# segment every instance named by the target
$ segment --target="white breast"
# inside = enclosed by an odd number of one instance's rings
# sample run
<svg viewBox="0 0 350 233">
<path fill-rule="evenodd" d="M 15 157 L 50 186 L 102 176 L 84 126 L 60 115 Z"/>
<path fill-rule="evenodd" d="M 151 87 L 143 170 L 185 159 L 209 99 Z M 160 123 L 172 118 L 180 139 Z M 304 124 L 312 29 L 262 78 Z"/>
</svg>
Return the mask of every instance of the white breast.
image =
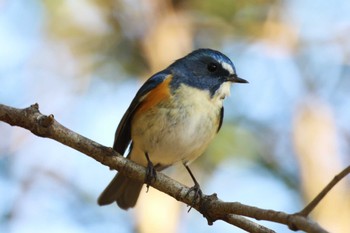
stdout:
<svg viewBox="0 0 350 233">
<path fill-rule="evenodd" d="M 130 158 L 134 161 L 143 165 L 147 164 L 144 153 L 148 153 L 151 161 L 155 165 L 159 164 L 164 166 L 168 166 L 180 161 L 188 163 L 202 154 L 210 142 L 216 134 L 220 119 L 220 113 L 223 100 L 230 92 L 230 83 L 225 83 L 220 87 L 211 99 L 209 92 L 186 86 L 180 86 L 169 105 L 162 103 L 159 104 L 157 113 L 153 110 L 147 111 L 143 116 L 133 123 L 132 133 L 133 147 Z"/>
</svg>

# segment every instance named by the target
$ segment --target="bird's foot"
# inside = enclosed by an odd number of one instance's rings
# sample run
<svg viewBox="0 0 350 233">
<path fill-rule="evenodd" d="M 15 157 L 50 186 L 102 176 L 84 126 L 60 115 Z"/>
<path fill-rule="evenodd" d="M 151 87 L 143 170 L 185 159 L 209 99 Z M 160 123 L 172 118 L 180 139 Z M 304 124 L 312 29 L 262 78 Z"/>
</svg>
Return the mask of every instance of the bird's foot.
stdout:
<svg viewBox="0 0 350 233">
<path fill-rule="evenodd" d="M 201 202 L 202 196 L 203 194 L 200 188 L 200 186 L 197 181 L 196 183 L 195 181 L 195 185 L 189 189 L 185 196 L 186 197 L 192 192 L 194 192 L 192 202 L 190 205 L 187 206 L 191 206 L 190 207 L 188 211 L 189 212 L 197 202 L 197 199 L 200 203 Z"/>
<path fill-rule="evenodd" d="M 147 190 L 146 192 L 148 192 L 149 188 L 149 187 L 154 180 L 156 180 L 157 173 L 156 172 L 155 168 L 153 164 L 150 160 L 148 154 L 149 153 L 145 153 L 146 158 L 148 163 L 147 162 L 146 173 L 145 181 Z"/>
</svg>

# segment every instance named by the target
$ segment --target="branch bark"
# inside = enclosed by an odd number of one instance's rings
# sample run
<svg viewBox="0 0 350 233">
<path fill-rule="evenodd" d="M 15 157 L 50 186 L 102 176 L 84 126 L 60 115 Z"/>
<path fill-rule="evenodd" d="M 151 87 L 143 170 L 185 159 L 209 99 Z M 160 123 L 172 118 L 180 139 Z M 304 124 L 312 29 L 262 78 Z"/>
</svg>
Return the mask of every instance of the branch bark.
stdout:
<svg viewBox="0 0 350 233">
<path fill-rule="evenodd" d="M 109 147 L 106 147 L 76 133 L 57 122 L 52 114 L 47 116 L 40 113 L 38 104 L 31 105 L 30 107 L 24 109 L 20 109 L 0 104 L 0 120 L 14 126 L 18 126 L 27 129 L 36 135 L 41 137 L 50 138 L 85 154 L 111 169 L 117 170 L 130 178 L 143 182 L 146 174 L 145 168 L 125 158 Z M 194 204 L 193 208 L 200 212 L 207 220 L 209 225 L 212 225 L 214 221 L 221 220 L 238 227 L 248 232 L 263 232 L 270 233 L 274 231 L 248 219 L 265 220 L 283 224 L 287 226 L 292 230 L 302 230 L 308 232 L 322 233 L 328 232 L 308 217 L 303 211 L 295 214 L 289 214 L 279 211 L 264 209 L 259 208 L 242 204 L 238 202 L 224 202 L 219 199 L 215 193 L 211 195 L 203 195 L 200 202 Z M 161 173 L 157 173 L 157 179 L 150 185 L 153 187 L 188 205 L 192 205 L 193 195 L 187 195 L 189 188 L 172 179 Z M 346 175 L 336 178 L 339 180 Z"/>
</svg>

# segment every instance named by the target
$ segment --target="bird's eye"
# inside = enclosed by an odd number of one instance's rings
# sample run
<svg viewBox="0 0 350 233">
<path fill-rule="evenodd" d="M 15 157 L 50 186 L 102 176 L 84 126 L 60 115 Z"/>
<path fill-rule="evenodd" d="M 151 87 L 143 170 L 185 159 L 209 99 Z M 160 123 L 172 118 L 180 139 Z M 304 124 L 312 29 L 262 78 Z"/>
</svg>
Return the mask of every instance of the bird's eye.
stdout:
<svg viewBox="0 0 350 233">
<path fill-rule="evenodd" d="M 217 64 L 213 63 L 209 63 L 207 67 L 208 71 L 211 72 L 215 72 L 217 70 L 218 66 Z"/>
</svg>

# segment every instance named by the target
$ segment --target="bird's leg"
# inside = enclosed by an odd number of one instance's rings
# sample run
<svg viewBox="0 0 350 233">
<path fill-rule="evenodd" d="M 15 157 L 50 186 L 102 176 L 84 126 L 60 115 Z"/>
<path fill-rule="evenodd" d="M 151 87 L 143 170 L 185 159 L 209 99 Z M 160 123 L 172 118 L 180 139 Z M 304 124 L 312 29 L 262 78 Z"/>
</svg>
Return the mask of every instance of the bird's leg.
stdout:
<svg viewBox="0 0 350 233">
<path fill-rule="evenodd" d="M 145 156 L 147 160 L 146 174 L 145 181 L 147 189 L 146 193 L 147 192 L 148 192 L 150 184 L 151 184 L 153 180 L 155 180 L 157 175 L 156 172 L 156 171 L 153 164 L 149 158 L 149 156 L 147 152 L 145 152 Z"/>
<path fill-rule="evenodd" d="M 184 162 L 183 164 L 189 173 L 194 183 L 194 186 L 191 187 L 187 193 L 186 196 L 193 191 L 194 193 L 193 199 L 192 202 L 192 206 L 189 208 L 188 213 L 192 208 L 195 203 L 196 203 L 197 199 L 201 200 L 202 196 L 202 191 L 201 191 L 199 183 L 198 183 L 190 169 Z"/>
</svg>

